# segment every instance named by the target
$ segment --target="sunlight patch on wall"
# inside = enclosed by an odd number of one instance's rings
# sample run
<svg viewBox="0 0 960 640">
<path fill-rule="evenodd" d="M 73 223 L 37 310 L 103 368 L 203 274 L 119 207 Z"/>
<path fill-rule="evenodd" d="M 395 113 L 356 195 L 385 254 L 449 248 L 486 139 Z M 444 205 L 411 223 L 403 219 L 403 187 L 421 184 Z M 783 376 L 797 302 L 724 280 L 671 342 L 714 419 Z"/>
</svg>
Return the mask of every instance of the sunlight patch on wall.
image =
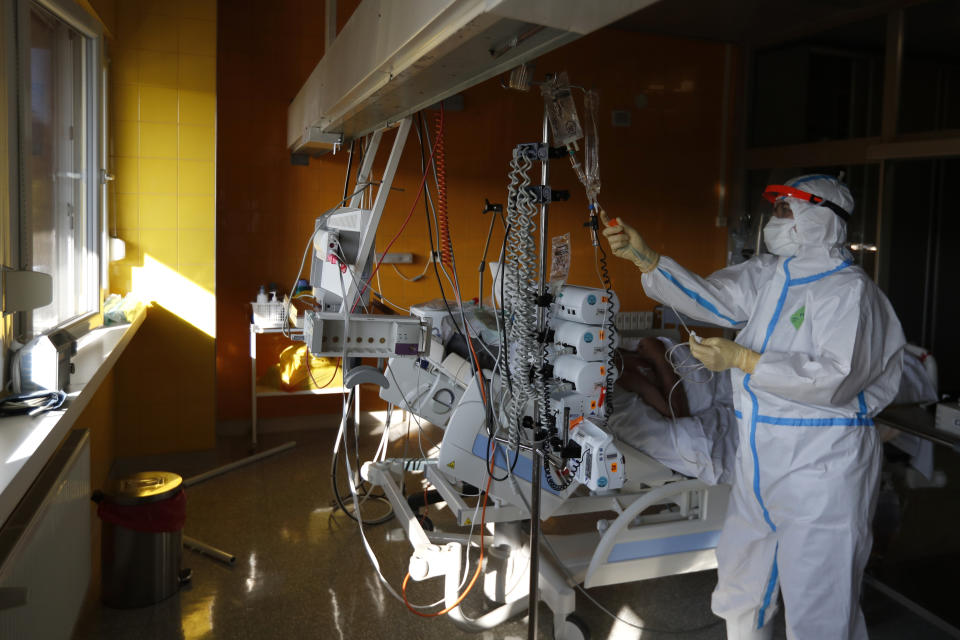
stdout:
<svg viewBox="0 0 960 640">
<path fill-rule="evenodd" d="M 142 300 L 156 302 L 182 319 L 211 337 L 215 337 L 216 330 L 215 305 L 215 298 L 214 294 L 157 260 L 145 252 L 142 267 L 132 267 L 132 293 Z"/>
</svg>

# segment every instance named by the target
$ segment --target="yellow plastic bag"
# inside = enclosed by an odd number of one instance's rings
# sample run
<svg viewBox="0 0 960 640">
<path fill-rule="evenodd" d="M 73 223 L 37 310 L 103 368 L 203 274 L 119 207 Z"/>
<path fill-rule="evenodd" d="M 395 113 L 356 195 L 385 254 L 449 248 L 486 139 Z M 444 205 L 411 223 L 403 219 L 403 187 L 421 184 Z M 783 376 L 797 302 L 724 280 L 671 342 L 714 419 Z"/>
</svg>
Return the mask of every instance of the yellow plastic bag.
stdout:
<svg viewBox="0 0 960 640">
<path fill-rule="evenodd" d="M 333 388 L 342 386 L 342 375 L 336 359 L 309 356 L 306 344 L 288 346 L 282 351 L 279 357 L 280 388 L 290 391 L 323 388 Z M 309 371 L 307 367 L 309 361 Z"/>
</svg>

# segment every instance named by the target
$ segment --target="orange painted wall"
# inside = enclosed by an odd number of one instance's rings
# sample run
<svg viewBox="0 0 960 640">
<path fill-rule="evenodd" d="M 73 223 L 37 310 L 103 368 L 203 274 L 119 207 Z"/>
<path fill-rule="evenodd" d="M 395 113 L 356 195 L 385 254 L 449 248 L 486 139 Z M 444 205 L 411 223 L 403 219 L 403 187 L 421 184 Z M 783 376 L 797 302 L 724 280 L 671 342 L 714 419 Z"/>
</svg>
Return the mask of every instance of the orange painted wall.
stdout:
<svg viewBox="0 0 960 640">
<path fill-rule="evenodd" d="M 217 403 L 219 420 L 249 418 L 248 305 L 260 284 L 276 282 L 286 289 L 292 283 L 315 218 L 342 197 L 346 153 L 311 160 L 309 167 L 293 166 L 284 147 L 287 105 L 323 53 L 315 35 L 322 32 L 322 8 L 291 1 L 273 4 L 269 13 L 220 4 L 218 68 L 217 329 Z M 600 168 L 603 185 L 600 199 L 607 210 L 636 226 L 655 249 L 676 258 L 694 270 L 705 274 L 725 264 L 726 230 L 715 226 L 720 181 L 724 45 L 604 29 L 537 60 L 538 73 L 567 69 L 573 82 L 597 88 L 601 93 Z M 448 193 L 453 242 L 465 297 L 476 296 L 476 272 L 488 220 L 480 214 L 484 198 L 504 203 L 511 150 L 517 143 L 538 140 L 542 110 L 539 94 L 507 92 L 494 79 L 464 92 L 465 110 L 446 113 Z M 586 219 L 584 192 L 564 160 L 551 163 L 552 187 L 570 189 L 574 198 L 551 208 L 550 235 L 571 232 L 574 243 L 571 282 L 595 285 L 593 252 L 581 223 Z M 419 157 L 414 137 L 409 141 L 394 184 L 405 191 L 392 193 L 377 236 L 380 248 L 393 236 L 413 204 L 420 178 Z M 650 310 L 655 304 L 643 295 L 634 266 L 613 258 L 610 271 L 625 310 Z M 386 267 L 381 279 L 385 295 L 403 305 L 435 298 L 440 293 L 433 279 L 407 284 Z M 422 205 L 392 250 L 414 252 L 416 264 L 401 267 L 409 276 L 420 271 L 429 252 Z M 298 398 L 261 401 L 261 417 L 338 410 L 338 399 Z M 633 121 L 629 128 L 612 128 L 611 109 L 629 110 Z M 493 261 L 501 237 L 498 233 L 489 259 Z M 385 143 L 378 165 L 383 166 L 389 147 Z"/>
</svg>

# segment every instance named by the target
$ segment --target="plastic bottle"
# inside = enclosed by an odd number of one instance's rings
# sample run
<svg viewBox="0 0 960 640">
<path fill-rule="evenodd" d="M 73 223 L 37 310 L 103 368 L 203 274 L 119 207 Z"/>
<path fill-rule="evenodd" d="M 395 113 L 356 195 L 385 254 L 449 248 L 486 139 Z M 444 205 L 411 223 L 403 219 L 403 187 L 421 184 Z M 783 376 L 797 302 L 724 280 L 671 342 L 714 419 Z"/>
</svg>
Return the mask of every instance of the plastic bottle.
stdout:
<svg viewBox="0 0 960 640">
<path fill-rule="evenodd" d="M 265 288 L 262 284 L 259 288 L 259 291 L 256 297 L 256 302 L 259 304 L 267 303 L 268 300 Z"/>
</svg>

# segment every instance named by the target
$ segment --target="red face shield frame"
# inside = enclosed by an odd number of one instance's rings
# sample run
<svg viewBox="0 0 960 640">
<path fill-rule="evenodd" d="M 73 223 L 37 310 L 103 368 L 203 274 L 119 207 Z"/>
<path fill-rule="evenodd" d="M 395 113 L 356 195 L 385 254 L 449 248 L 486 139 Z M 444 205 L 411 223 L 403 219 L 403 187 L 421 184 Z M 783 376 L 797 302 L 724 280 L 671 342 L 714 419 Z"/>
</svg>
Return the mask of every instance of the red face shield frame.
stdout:
<svg viewBox="0 0 960 640">
<path fill-rule="evenodd" d="M 769 185 L 764 190 L 763 197 L 772 203 L 781 197 L 790 197 L 799 199 L 819 206 L 823 206 L 828 208 L 845 221 L 849 220 L 850 214 L 840 206 L 830 201 L 823 198 L 796 188 L 785 185 Z"/>
</svg>

